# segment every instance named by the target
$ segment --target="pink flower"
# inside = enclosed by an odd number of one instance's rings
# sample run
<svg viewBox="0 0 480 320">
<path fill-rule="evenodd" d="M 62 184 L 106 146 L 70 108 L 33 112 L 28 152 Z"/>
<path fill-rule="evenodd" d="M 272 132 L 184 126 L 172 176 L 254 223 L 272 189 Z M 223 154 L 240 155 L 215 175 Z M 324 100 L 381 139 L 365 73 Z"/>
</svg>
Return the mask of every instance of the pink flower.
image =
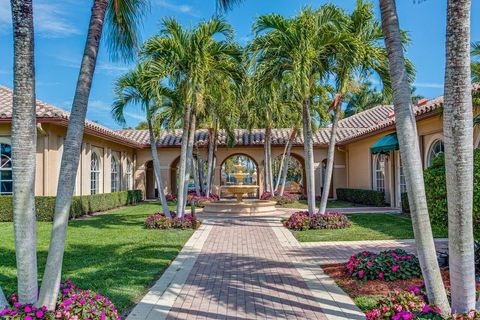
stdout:
<svg viewBox="0 0 480 320">
<path fill-rule="evenodd" d="M 362 271 L 361 269 L 358 273 L 358 277 L 361 278 L 363 277 L 364 273 L 363 269 Z"/>
<path fill-rule="evenodd" d="M 422 311 L 422 313 L 429 313 L 431 309 L 430 308 L 428 305 L 424 305 L 426 306 L 423 306 Z"/>
<path fill-rule="evenodd" d="M 384 275 L 381 271 L 380 273 L 379 271 L 378 276 L 379 279 L 383 279 Z"/>
<path fill-rule="evenodd" d="M 24 320 L 33 320 L 33 318 L 29 315 L 25 317 Z"/>
<path fill-rule="evenodd" d="M 396 272 L 399 268 L 399 267 L 397 264 L 396 266 L 392 266 L 391 270 L 394 272 Z"/>
<path fill-rule="evenodd" d="M 370 261 L 367 263 L 368 267 L 372 267 L 373 266 L 373 262 Z"/>
<path fill-rule="evenodd" d="M 29 313 L 33 311 L 32 310 L 31 306 L 27 305 L 28 306 L 25 306 L 24 311 L 25 313 Z"/>
</svg>

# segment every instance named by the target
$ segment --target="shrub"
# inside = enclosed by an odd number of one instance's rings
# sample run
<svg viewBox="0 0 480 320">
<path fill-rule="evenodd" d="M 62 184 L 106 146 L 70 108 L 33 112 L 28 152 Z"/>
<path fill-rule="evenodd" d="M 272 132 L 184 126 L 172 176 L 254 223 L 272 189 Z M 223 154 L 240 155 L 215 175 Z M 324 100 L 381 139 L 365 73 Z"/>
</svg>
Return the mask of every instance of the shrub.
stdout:
<svg viewBox="0 0 480 320">
<path fill-rule="evenodd" d="M 410 254 L 401 249 L 391 250 L 383 251 L 377 254 L 369 251 L 365 251 L 352 255 L 346 265 L 346 272 L 352 277 L 361 280 L 377 280 L 392 281 L 400 279 L 407 279 L 419 277 L 421 276 L 421 271 L 418 259 L 415 255 Z"/>
<path fill-rule="evenodd" d="M 125 191 L 85 196 L 73 196 L 70 212 L 70 217 L 71 219 L 83 216 L 92 213 L 112 209 L 120 206 L 136 204 L 143 200 L 142 190 L 131 190 Z M 36 196 L 35 200 L 37 219 L 39 221 L 52 221 L 54 213 L 56 197 L 44 196 Z M 8 222 L 13 221 L 13 208 L 12 201 L 13 197 L 10 195 L 0 196 L 0 221 Z"/>
<path fill-rule="evenodd" d="M 219 199 L 218 195 L 214 194 L 215 193 L 210 193 L 210 196 L 208 197 L 203 193 L 199 196 L 196 195 L 196 193 L 189 193 L 187 197 L 187 204 L 190 205 L 192 204 L 192 199 L 195 204 L 196 207 L 200 207 L 203 208 L 206 204 L 211 202 L 218 201 Z"/>
<path fill-rule="evenodd" d="M 166 195 L 166 200 L 169 202 L 176 202 L 177 200 L 177 196 L 174 194 L 170 193 Z"/>
<path fill-rule="evenodd" d="M 261 195 L 260 199 L 263 200 L 267 200 L 274 201 L 279 205 L 283 206 L 283 205 L 296 202 L 299 198 L 297 195 L 285 192 L 281 197 L 279 191 L 275 191 L 274 195 L 273 195 L 269 192 L 265 192 Z"/>
<path fill-rule="evenodd" d="M 340 229 L 347 228 L 351 226 L 351 222 L 347 216 L 343 214 L 334 212 L 327 212 L 323 215 L 319 214 L 316 214 L 310 217 L 307 211 L 300 211 L 293 214 L 286 220 L 283 222 L 285 227 L 289 229 L 296 230 L 319 229 Z"/>
<path fill-rule="evenodd" d="M 439 227 L 446 228 L 448 225 L 448 214 L 447 199 L 444 157 L 445 156 L 441 155 L 434 159 L 432 166 L 431 166 L 424 171 L 425 188 L 428 208 L 432 224 Z M 480 152 L 479 148 L 474 150 L 474 164 L 473 201 L 473 225 L 476 233 L 480 232 Z"/>
<path fill-rule="evenodd" d="M 57 319 L 99 319 L 104 320 L 109 319 L 122 319 L 118 316 L 118 312 L 112 302 L 104 296 L 89 290 L 84 290 L 77 288 L 69 279 L 60 285 L 60 295 L 57 301 L 55 312 L 46 311 L 46 307 L 37 308 L 31 305 L 23 305 L 18 303 L 18 299 L 15 294 L 11 296 L 10 301 L 12 307 L 4 309 L 0 313 L 0 318 L 9 320 L 18 319 L 30 320 L 37 319 L 46 319 L 50 320 Z"/>
<path fill-rule="evenodd" d="M 151 215 L 147 217 L 144 224 L 147 229 L 173 229 L 171 228 L 178 229 L 197 229 L 201 224 L 197 217 L 187 214 L 182 218 L 178 218 L 174 212 L 171 212 L 172 218 L 167 217 L 164 213 L 156 213 Z"/>
<path fill-rule="evenodd" d="M 385 197 L 384 192 L 374 190 L 360 189 L 340 188 L 336 188 L 337 195 L 337 199 L 354 203 L 372 206 L 380 207 L 385 206 Z"/>
</svg>

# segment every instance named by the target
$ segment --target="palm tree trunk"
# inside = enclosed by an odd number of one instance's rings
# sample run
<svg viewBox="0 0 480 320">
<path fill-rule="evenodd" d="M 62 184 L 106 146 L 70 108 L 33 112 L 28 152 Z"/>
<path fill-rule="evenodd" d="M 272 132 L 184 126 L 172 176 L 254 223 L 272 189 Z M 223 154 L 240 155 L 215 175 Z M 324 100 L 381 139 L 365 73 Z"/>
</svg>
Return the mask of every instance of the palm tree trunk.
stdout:
<svg viewBox="0 0 480 320">
<path fill-rule="evenodd" d="M 54 309 L 56 303 L 61 277 L 62 265 L 69 213 L 75 184 L 79 161 L 81 145 L 83 140 L 84 126 L 91 86 L 94 73 L 108 0 L 95 0 L 93 5 L 86 42 L 70 116 L 61 164 L 58 185 L 53 226 L 50 245 L 38 303 L 40 306 L 44 305 L 50 310 Z"/>
<path fill-rule="evenodd" d="M 186 105 L 184 111 L 184 119 L 182 135 L 181 150 L 179 165 L 177 193 L 177 215 L 181 215 L 183 213 L 185 201 L 185 195 L 184 190 L 185 188 L 184 181 L 186 173 L 187 156 L 188 136 L 188 130 L 190 126 L 191 109 L 191 105 Z"/>
<path fill-rule="evenodd" d="M 336 101 L 334 106 L 335 110 L 333 123 L 332 126 L 329 145 L 327 155 L 327 164 L 325 172 L 324 182 L 323 187 L 320 203 L 319 214 L 325 214 L 327 206 L 329 192 L 330 190 L 331 180 L 333 171 L 336 142 L 336 135 L 338 127 L 338 122 L 340 117 L 342 96 L 340 95 Z"/>
<path fill-rule="evenodd" d="M 265 131 L 265 140 L 264 144 L 265 152 L 265 171 L 266 187 L 267 191 L 271 193 L 272 195 L 274 194 L 273 185 L 272 168 L 271 153 L 271 128 L 266 128 Z"/>
<path fill-rule="evenodd" d="M 199 157 L 197 157 L 197 163 L 199 179 L 199 186 L 200 192 L 201 194 L 205 194 L 205 172 L 204 168 L 205 164 L 205 161 Z"/>
<path fill-rule="evenodd" d="M 288 139 L 286 144 L 285 145 L 280 162 L 280 166 L 278 170 L 278 173 L 274 189 L 275 192 L 277 190 L 280 184 L 282 176 L 283 171 L 283 167 L 286 160 L 286 156 L 288 147 L 289 147 L 290 139 Z"/>
<path fill-rule="evenodd" d="M 159 159 L 157 151 L 157 144 L 154 133 L 152 124 L 150 116 L 147 121 L 149 130 L 150 139 L 150 143 L 154 173 L 158 189 L 159 197 L 162 207 L 163 212 L 167 217 L 171 217 L 171 215 L 166 198 L 164 191 L 164 187 L 163 182 L 161 175 L 161 168 Z"/>
<path fill-rule="evenodd" d="M 215 179 L 215 170 L 217 161 L 216 152 L 217 154 L 218 144 L 218 122 L 214 133 L 214 139 L 213 158 L 212 168 L 211 177 L 211 183 L 209 192 L 212 193 Z"/>
<path fill-rule="evenodd" d="M 445 85 L 443 119 L 445 152 L 446 179 L 448 211 L 449 243 L 449 268 L 451 287 L 451 303 L 452 313 L 465 313 L 475 308 L 476 297 L 474 260 L 473 215 L 473 122 L 470 59 L 470 16 L 471 0 L 465 0 L 453 1 L 449 0 L 447 12 Z"/>
<path fill-rule="evenodd" d="M 199 167 L 198 160 L 198 156 L 193 156 L 192 159 L 193 177 L 194 177 L 195 191 L 197 196 L 201 196 L 200 181 Z"/>
<path fill-rule="evenodd" d="M 193 146 L 195 141 L 196 121 L 196 116 L 195 111 L 191 113 L 190 127 L 188 131 L 189 133 L 188 138 L 187 151 L 187 155 L 188 159 L 186 165 L 186 170 L 184 182 L 184 201 L 182 209 L 182 215 L 179 216 L 182 217 L 185 212 L 187 198 L 188 190 L 188 185 L 189 183 L 192 164 L 193 152 Z"/>
<path fill-rule="evenodd" d="M 284 166 L 281 179 L 282 182 L 280 192 L 280 196 L 284 196 L 283 195 L 285 191 L 285 187 L 288 171 L 289 163 L 291 154 L 291 150 L 293 145 L 293 142 L 296 136 L 296 130 L 294 127 L 291 134 L 288 142 L 288 146 Z"/>
<path fill-rule="evenodd" d="M 32 1 L 11 0 L 14 37 L 14 82 L 12 128 L 12 160 L 14 230 L 19 302 L 23 304 L 36 302 L 38 292 L 37 275 L 36 230 L 35 192 L 36 144 L 37 140 L 36 127 L 35 73 L 34 64 L 34 41 Z"/>
<path fill-rule="evenodd" d="M 315 192 L 314 169 L 313 142 L 312 137 L 312 128 L 310 114 L 310 102 L 309 98 L 305 98 L 303 102 L 303 128 L 304 144 L 305 162 L 306 180 L 307 198 L 308 212 L 310 216 L 314 215 L 315 211 Z"/>
<path fill-rule="evenodd" d="M 3 291 L 1 287 L 0 288 L 0 310 L 1 310 L 9 306 L 9 304 Z"/>
<path fill-rule="evenodd" d="M 210 128 L 209 131 L 208 155 L 207 162 L 206 191 L 205 193 L 207 197 L 209 196 L 211 191 L 212 177 L 212 171 L 214 170 L 213 166 L 214 152 L 214 138 L 215 140 L 214 128 Z"/>
<path fill-rule="evenodd" d="M 412 221 L 418 254 L 429 302 L 439 307 L 446 315 L 449 311 L 449 305 L 438 265 L 426 200 L 421 159 L 415 118 L 411 108 L 411 93 L 404 58 L 402 40 L 396 8 L 395 0 L 380 0 L 382 24 L 389 61 L 389 68 L 392 83 L 397 134 L 399 142 L 401 159 L 406 182 L 409 203 L 411 211 Z"/>
</svg>

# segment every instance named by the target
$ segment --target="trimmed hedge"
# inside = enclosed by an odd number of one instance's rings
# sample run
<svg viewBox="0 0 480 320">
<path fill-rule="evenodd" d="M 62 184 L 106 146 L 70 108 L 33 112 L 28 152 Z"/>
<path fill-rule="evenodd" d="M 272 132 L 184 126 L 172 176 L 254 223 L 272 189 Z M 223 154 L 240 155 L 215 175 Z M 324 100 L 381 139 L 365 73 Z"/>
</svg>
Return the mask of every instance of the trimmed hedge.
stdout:
<svg viewBox="0 0 480 320">
<path fill-rule="evenodd" d="M 363 189 L 338 188 L 337 188 L 336 190 L 337 194 L 337 199 L 354 203 L 372 206 L 380 207 L 385 206 L 385 196 L 383 192 L 379 191 Z"/>
<path fill-rule="evenodd" d="M 447 203 L 446 180 L 445 173 L 444 156 L 440 155 L 434 159 L 432 166 L 424 170 L 425 188 L 428 208 L 432 224 L 444 228 L 448 227 L 448 208 Z M 474 168 L 473 172 L 474 176 L 473 189 L 473 225 L 476 233 L 480 232 L 480 150 L 475 148 L 474 155 Z"/>
<path fill-rule="evenodd" d="M 131 205 L 139 203 L 143 199 L 142 190 L 128 190 L 130 191 L 125 191 L 84 196 L 73 196 L 70 212 L 70 219 L 79 217 L 96 212 L 103 211 L 126 205 Z M 50 196 L 35 196 L 37 221 L 52 221 L 55 208 L 55 201 L 56 197 Z M 0 197 L 0 222 L 8 222 L 13 221 L 13 212 L 12 195 L 4 195 Z"/>
</svg>

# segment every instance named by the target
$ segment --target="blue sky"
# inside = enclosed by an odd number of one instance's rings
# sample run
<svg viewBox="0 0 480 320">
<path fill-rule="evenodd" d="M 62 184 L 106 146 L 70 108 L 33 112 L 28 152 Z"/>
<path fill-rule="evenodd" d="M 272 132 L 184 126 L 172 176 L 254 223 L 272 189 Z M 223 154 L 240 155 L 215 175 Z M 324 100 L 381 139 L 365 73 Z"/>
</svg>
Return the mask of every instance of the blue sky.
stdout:
<svg viewBox="0 0 480 320">
<path fill-rule="evenodd" d="M 65 0 L 61 1 L 43 0 L 34 0 L 34 6 L 36 41 L 35 45 L 36 55 L 37 98 L 65 109 L 70 109 L 86 34 L 92 1 Z M 417 69 L 416 85 L 418 93 L 428 97 L 434 97 L 443 94 L 445 39 L 446 0 L 398 0 L 397 4 L 402 28 L 408 31 L 412 40 L 407 53 Z M 303 7 L 310 5 L 315 7 L 328 2 L 334 3 L 348 10 L 352 9 L 357 0 L 335 0 L 331 1 L 317 0 L 246 0 L 225 15 L 236 31 L 236 38 L 243 45 L 252 37 L 251 30 L 252 23 L 257 16 L 273 12 L 288 16 L 295 14 Z M 100 50 L 97 68 L 93 84 L 89 107 L 88 118 L 112 128 L 119 128 L 112 119 L 109 111 L 113 96 L 112 89 L 114 80 L 120 75 L 128 70 L 129 66 L 111 61 L 104 45 Z M 175 16 L 186 26 L 193 25 L 212 16 L 215 12 L 214 0 L 151 0 L 151 11 L 145 19 L 141 36 L 143 40 L 156 33 L 159 27 L 159 22 L 163 16 Z M 9 0 L 0 0 L 0 84 L 12 87 L 13 48 Z M 480 24 L 478 14 L 480 10 L 480 1 L 472 1 L 472 41 L 480 41 Z M 142 117 L 142 113 L 132 107 L 127 114 L 127 125 L 134 126 Z M 378 1 L 375 1 L 377 15 L 379 16 Z"/>
</svg>

